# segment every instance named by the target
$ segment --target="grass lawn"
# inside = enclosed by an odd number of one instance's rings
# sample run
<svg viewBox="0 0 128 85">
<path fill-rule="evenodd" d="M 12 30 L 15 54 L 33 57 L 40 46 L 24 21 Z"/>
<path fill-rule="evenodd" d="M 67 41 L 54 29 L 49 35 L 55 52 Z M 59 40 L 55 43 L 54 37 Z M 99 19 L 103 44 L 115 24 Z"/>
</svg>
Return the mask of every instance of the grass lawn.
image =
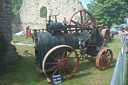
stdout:
<svg viewBox="0 0 128 85">
<path fill-rule="evenodd" d="M 28 37 L 26 40 L 26 37 L 22 35 L 23 36 L 19 36 L 13 35 L 13 42 L 18 41 L 22 43 L 33 43 L 33 41 L 31 37 Z"/>
<path fill-rule="evenodd" d="M 22 59 L 19 61 L 18 61 L 3 65 L 0 70 L 0 85 L 51 85 L 47 83 L 46 78 L 44 74 L 40 74 L 36 72 L 34 65 L 34 60 L 35 58 L 34 53 L 34 49 L 33 47 L 25 46 L 20 46 L 16 45 L 17 51 L 21 56 L 22 54 L 23 59 Z M 115 39 L 111 41 L 108 42 L 109 47 L 113 52 L 113 61 L 111 65 L 107 70 L 101 71 L 96 67 L 95 62 L 95 58 L 90 58 L 89 60 L 85 60 L 84 63 L 82 63 L 80 62 L 78 69 L 75 75 L 71 79 L 67 80 L 60 84 L 57 85 L 109 85 L 112 78 L 113 73 L 116 62 L 118 56 L 119 50 L 120 50 L 122 45 L 121 46 L 120 37 L 117 35 L 115 35 Z M 31 53 L 34 55 L 32 56 L 29 55 L 27 56 L 22 53 L 26 50 L 27 50 Z M 21 39 L 13 35 L 13 41 L 19 40 Z M 26 42 L 28 42 L 24 39 L 22 40 Z M 22 36 L 22 38 L 24 38 L 26 37 Z M 30 42 L 32 42 L 31 40 Z"/>
</svg>

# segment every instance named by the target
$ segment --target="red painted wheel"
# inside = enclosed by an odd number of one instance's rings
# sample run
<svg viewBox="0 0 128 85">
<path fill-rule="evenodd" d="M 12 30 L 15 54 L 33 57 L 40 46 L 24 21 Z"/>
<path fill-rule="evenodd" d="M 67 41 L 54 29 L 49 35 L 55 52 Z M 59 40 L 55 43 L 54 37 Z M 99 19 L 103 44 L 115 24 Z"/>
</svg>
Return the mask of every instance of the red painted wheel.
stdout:
<svg viewBox="0 0 128 85">
<path fill-rule="evenodd" d="M 70 25 L 78 25 L 78 27 L 85 27 L 91 24 L 95 24 L 95 21 L 92 15 L 91 16 L 91 12 L 90 14 L 89 12 L 85 10 L 80 10 L 82 11 L 78 11 L 73 14 L 68 23 Z"/>
<path fill-rule="evenodd" d="M 88 57 L 87 53 L 86 55 L 86 50 L 87 49 L 84 48 L 80 49 L 79 56 L 80 62 L 81 60 L 83 64 L 83 61 L 87 59 Z"/>
<path fill-rule="evenodd" d="M 72 47 L 65 45 L 58 45 L 60 46 L 56 46 L 52 48 L 52 49 L 48 51 L 43 60 L 42 66 L 44 74 L 48 77 L 49 77 L 48 75 L 49 73 L 47 72 L 53 73 L 51 74 L 49 75 L 54 75 L 59 73 L 63 73 L 64 75 L 64 79 L 68 79 L 72 77 L 75 73 L 77 70 L 79 64 L 79 60 L 78 56 L 76 52 Z M 51 62 L 47 61 L 49 60 L 53 60 Z M 51 68 L 46 68 L 49 67 Z"/>
<path fill-rule="evenodd" d="M 110 65 L 113 59 L 113 54 L 111 50 L 106 48 L 103 48 L 98 54 L 96 58 L 96 65 L 100 70 L 104 70 L 108 68 Z"/>
</svg>

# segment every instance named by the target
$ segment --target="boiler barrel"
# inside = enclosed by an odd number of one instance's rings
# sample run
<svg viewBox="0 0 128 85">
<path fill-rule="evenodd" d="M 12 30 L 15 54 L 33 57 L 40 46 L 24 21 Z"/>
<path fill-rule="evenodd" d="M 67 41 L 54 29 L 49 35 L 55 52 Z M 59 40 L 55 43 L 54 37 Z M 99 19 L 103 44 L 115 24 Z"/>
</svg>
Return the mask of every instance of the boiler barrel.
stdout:
<svg viewBox="0 0 128 85">
<path fill-rule="evenodd" d="M 88 36 L 89 34 L 84 32 L 80 33 L 74 33 L 70 34 L 66 33 L 55 33 L 44 32 L 40 33 L 37 33 L 37 39 L 38 39 L 36 47 L 35 45 L 36 59 L 38 60 L 36 60 L 38 64 L 42 65 L 42 60 L 43 62 L 44 57 L 49 50 L 58 45 L 68 45 L 74 48 L 74 49 L 78 49 L 79 47 L 79 39 L 81 38 L 85 40 Z M 51 61 L 53 60 L 48 60 Z M 42 66 L 41 67 L 42 69 Z"/>
</svg>

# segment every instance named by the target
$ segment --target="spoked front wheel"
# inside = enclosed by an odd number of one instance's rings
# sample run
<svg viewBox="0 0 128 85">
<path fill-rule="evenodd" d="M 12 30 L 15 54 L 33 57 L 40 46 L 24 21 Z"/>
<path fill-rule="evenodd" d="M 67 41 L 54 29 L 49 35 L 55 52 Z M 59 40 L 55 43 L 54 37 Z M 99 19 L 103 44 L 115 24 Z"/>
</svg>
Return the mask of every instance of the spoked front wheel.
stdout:
<svg viewBox="0 0 128 85">
<path fill-rule="evenodd" d="M 103 48 L 98 54 L 96 58 L 96 66 L 101 70 L 105 70 L 106 69 L 110 66 L 113 59 L 113 54 L 111 50 L 106 48 Z"/>
</svg>

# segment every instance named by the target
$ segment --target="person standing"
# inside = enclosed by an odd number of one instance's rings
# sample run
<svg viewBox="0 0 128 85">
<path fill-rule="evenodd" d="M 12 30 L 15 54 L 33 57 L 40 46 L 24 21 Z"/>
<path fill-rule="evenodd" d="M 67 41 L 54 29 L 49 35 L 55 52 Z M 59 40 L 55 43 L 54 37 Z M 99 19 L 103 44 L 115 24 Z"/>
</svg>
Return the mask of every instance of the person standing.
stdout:
<svg viewBox="0 0 128 85">
<path fill-rule="evenodd" d="M 67 22 L 66 18 L 64 18 L 63 22 L 62 22 L 65 27 L 68 23 L 68 20 Z"/>
<path fill-rule="evenodd" d="M 121 24 L 119 27 L 119 34 L 118 32 L 119 36 L 121 36 L 124 30 L 123 26 Z"/>
<path fill-rule="evenodd" d="M 126 41 L 126 52 L 128 55 L 128 25 L 124 25 L 126 26 L 123 26 L 123 30 L 121 34 L 120 32 L 120 35 L 125 35 L 124 38 Z"/>
<path fill-rule="evenodd" d="M 28 34 L 29 26 L 27 26 L 26 29 L 26 40 L 28 38 Z"/>
</svg>

